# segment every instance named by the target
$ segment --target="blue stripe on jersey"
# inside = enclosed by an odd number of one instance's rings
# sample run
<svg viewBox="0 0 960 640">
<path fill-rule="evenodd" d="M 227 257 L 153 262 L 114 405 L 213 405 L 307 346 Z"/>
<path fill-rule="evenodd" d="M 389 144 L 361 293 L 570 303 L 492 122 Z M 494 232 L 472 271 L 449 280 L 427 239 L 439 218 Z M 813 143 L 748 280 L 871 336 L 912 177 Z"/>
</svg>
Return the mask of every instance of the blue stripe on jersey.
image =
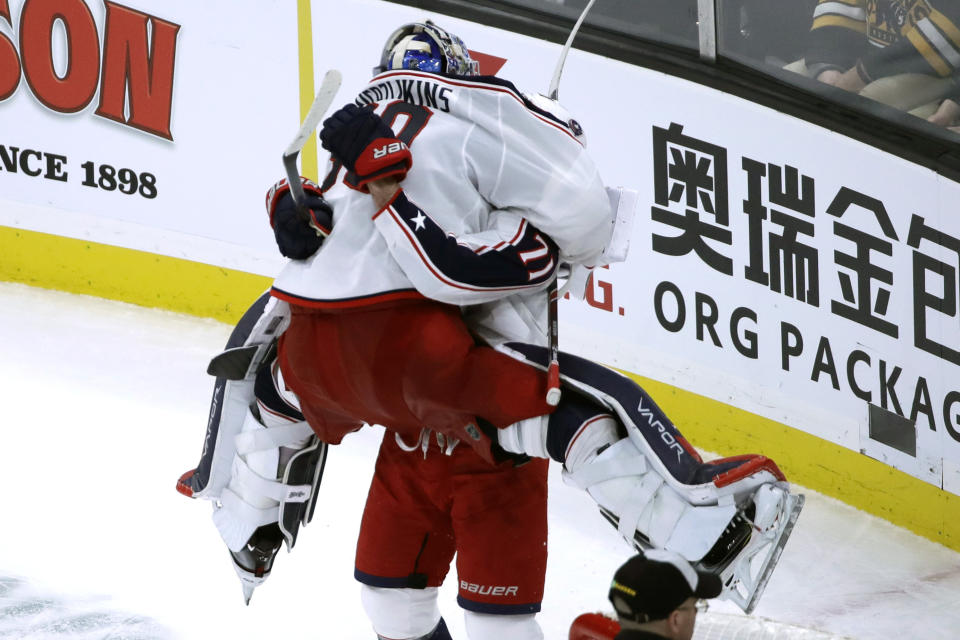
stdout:
<svg viewBox="0 0 960 640">
<path fill-rule="evenodd" d="M 363 572 L 355 568 L 354 574 L 355 580 L 361 583 L 372 587 L 385 588 L 425 588 L 424 580 L 425 576 L 422 574 L 411 574 L 411 576 L 397 577 L 383 577 Z"/>
<path fill-rule="evenodd" d="M 474 290 L 492 290 L 537 288 L 553 279 L 558 263 L 558 248 L 551 239 L 528 223 L 524 222 L 521 233 L 508 244 L 487 249 L 480 253 L 458 243 L 455 237 L 449 235 L 418 207 L 407 199 L 402 190 L 385 211 L 404 231 L 407 238 L 433 275 L 449 286 Z"/>
<path fill-rule="evenodd" d="M 462 609 L 478 613 L 500 615 L 515 615 L 534 614 L 540 612 L 541 608 L 541 602 L 522 604 L 498 604 L 479 602 L 470 600 L 459 594 L 457 600 L 458 604 Z"/>
</svg>

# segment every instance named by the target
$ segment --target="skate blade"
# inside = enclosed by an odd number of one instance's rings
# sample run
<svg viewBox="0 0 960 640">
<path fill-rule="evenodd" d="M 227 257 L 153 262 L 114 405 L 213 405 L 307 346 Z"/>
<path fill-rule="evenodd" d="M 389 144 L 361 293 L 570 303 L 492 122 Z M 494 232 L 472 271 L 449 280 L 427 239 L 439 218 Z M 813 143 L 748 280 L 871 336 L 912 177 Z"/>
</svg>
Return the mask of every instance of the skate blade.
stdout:
<svg viewBox="0 0 960 640">
<path fill-rule="evenodd" d="M 271 573 L 266 571 L 261 577 L 256 576 L 242 567 L 234 561 L 233 565 L 236 573 L 241 584 L 245 605 L 249 605 L 251 599 L 255 589 L 264 583 Z"/>
<path fill-rule="evenodd" d="M 754 610 L 769 581 L 795 525 L 806 499 L 803 495 L 787 494 L 785 507 L 779 517 L 776 530 L 771 534 L 754 535 L 749 543 L 727 570 L 720 575 L 724 585 L 721 598 L 734 602 L 748 615 Z M 755 558 L 766 552 L 758 569 L 752 571 Z"/>
</svg>

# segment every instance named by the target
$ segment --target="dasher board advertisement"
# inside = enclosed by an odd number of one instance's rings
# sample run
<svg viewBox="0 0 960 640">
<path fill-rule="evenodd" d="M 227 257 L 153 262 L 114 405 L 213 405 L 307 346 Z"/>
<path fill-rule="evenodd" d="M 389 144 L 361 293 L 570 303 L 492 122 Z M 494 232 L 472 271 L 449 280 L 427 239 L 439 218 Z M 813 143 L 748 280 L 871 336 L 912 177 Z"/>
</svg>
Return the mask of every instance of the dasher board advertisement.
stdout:
<svg viewBox="0 0 960 640">
<path fill-rule="evenodd" d="M 106 0 L 5 0 L 0 3 L 0 224 L 271 274 L 279 263 L 263 207 L 264 192 L 283 174 L 279 156 L 298 125 L 297 4 L 290 2 L 143 0 L 122 4 Z"/>
<path fill-rule="evenodd" d="M 595 273 L 585 301 L 565 300 L 560 305 L 561 347 L 804 431 L 960 495 L 960 211 L 960 185 L 919 166 L 818 126 L 695 83 L 573 49 L 559 85 L 560 100 L 584 127 L 589 151 L 607 184 L 639 191 L 639 206 L 628 260 Z M 280 265 L 262 209 L 263 193 L 280 175 L 279 154 L 299 124 L 298 102 L 297 3 L 146 1 L 131 6 L 88 0 L 17 0 L 0 4 L 0 224 L 78 237 L 267 274 Z M 546 92 L 562 46 L 479 24 L 378 0 L 325 1 L 312 1 L 312 72 L 318 79 L 328 67 L 341 70 L 345 79 L 335 106 L 353 99 L 370 78 L 386 37 L 401 24 L 430 18 L 461 37 L 481 63 L 481 70 L 511 80 L 523 91 Z M 133 61 L 118 68 L 115 51 Z M 41 38 L 26 45 L 25 30 Z M 171 58 L 172 73 L 156 65 Z M 169 124 L 160 116 L 169 102 Z"/>
<path fill-rule="evenodd" d="M 614 366 L 663 381 L 777 421 L 870 456 L 953 493 L 960 493 L 960 306 L 958 302 L 960 235 L 960 186 L 928 170 L 841 135 L 716 90 L 606 58 L 572 50 L 560 83 L 560 98 L 585 129 L 589 150 L 607 183 L 639 190 L 640 202 L 628 261 L 595 273 L 586 302 L 567 300 L 561 304 L 561 346 Z M 460 35 L 487 68 L 526 91 L 545 92 L 561 47 L 480 25 L 389 4 L 362 2 L 347 5 L 313 30 L 317 59 L 333 59 L 338 51 L 376 51 L 381 39 L 399 24 L 431 18 Z M 369 77 L 369 55 L 344 59 L 345 95 L 354 95 Z M 361 35 L 348 26 L 363 13 L 368 17 Z"/>
</svg>

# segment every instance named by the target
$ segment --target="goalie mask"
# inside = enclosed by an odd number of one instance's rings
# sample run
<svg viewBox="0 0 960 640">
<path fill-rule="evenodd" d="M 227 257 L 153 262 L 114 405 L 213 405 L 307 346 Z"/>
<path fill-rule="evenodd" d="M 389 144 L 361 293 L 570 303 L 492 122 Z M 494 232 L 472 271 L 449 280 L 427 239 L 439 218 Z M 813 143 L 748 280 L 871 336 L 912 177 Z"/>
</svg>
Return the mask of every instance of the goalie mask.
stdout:
<svg viewBox="0 0 960 640">
<path fill-rule="evenodd" d="M 402 26 L 392 33 L 386 41 L 381 57 L 380 65 L 374 68 L 374 73 L 403 69 L 455 75 L 479 75 L 479 63 L 471 58 L 469 52 L 460 38 L 438 27 L 428 19 L 425 23 L 413 23 Z"/>
</svg>

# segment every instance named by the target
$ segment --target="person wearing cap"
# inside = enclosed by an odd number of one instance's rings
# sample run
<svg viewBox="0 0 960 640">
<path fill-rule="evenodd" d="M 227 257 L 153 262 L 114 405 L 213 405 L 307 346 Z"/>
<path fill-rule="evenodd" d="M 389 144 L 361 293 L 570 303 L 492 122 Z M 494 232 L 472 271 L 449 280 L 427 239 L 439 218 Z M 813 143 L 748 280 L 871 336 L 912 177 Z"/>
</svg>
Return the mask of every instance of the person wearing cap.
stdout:
<svg viewBox="0 0 960 640">
<path fill-rule="evenodd" d="M 608 597 L 618 616 L 621 630 L 614 640 L 688 640 L 692 638 L 697 613 L 707 609 L 706 600 L 718 597 L 722 588 L 721 579 L 716 575 L 698 571 L 680 555 L 662 550 L 654 550 L 632 557 L 615 572 Z"/>
</svg>

